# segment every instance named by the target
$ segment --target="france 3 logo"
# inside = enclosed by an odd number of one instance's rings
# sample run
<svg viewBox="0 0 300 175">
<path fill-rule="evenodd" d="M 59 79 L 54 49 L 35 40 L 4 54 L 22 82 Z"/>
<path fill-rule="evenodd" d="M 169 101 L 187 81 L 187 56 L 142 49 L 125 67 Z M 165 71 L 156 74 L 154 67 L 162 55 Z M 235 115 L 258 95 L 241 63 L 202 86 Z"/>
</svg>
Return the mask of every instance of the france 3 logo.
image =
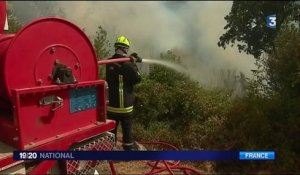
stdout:
<svg viewBox="0 0 300 175">
<path fill-rule="evenodd" d="M 266 18 L 267 23 L 267 27 L 269 28 L 276 29 L 276 15 L 274 14 L 272 15 L 267 16 L 267 20 Z"/>
</svg>

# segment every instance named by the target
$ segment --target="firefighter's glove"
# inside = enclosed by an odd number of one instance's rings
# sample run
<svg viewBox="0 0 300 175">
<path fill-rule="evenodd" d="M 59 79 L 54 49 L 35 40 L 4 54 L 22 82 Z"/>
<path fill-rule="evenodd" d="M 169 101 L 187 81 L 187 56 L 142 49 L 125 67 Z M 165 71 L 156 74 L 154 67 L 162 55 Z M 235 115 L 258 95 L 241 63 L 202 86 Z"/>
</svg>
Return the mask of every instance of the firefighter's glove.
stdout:
<svg viewBox="0 0 300 175">
<path fill-rule="evenodd" d="M 136 62 L 140 62 L 138 63 L 142 62 L 142 58 L 137 55 L 139 54 L 135 53 L 133 53 L 129 56 L 132 58 L 132 62 L 135 63 Z"/>
</svg>

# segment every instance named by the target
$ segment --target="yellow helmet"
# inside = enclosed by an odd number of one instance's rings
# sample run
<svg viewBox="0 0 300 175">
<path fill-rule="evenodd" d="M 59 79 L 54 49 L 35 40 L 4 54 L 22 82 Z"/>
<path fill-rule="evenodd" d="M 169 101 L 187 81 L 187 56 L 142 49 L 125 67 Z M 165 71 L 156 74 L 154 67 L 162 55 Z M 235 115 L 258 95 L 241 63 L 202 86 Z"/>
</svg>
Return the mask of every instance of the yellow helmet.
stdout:
<svg viewBox="0 0 300 175">
<path fill-rule="evenodd" d="M 128 39 L 124 36 L 119 36 L 121 37 L 118 37 L 115 43 L 115 47 L 124 47 L 129 48 L 130 47 L 130 43 Z"/>
</svg>

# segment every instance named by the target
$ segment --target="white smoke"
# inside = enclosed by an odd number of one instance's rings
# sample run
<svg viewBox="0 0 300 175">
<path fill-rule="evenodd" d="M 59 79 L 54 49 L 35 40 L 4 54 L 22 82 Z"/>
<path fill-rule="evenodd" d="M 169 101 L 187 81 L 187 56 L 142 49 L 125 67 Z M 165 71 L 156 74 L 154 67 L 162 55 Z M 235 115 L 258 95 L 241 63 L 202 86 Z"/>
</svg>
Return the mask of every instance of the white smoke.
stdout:
<svg viewBox="0 0 300 175">
<path fill-rule="evenodd" d="M 99 25 L 102 25 L 108 32 L 110 40 L 113 42 L 118 35 L 124 35 L 128 37 L 132 44 L 131 51 L 135 51 L 147 58 L 154 55 L 150 53 L 159 53 L 173 48 L 181 58 L 183 63 L 189 68 L 189 72 L 197 79 L 202 82 L 207 83 L 213 78 L 212 71 L 216 69 L 232 69 L 243 72 L 247 77 L 251 76 L 251 69 L 254 69 L 254 58 L 243 53 L 239 53 L 236 47 L 233 48 L 229 47 L 225 50 L 217 46 L 218 39 L 225 32 L 223 28 L 226 24 L 224 17 L 230 12 L 231 8 L 232 2 L 228 1 L 202 1 L 198 2 L 194 1 L 177 1 L 169 2 L 157 1 L 153 2 L 149 1 L 125 1 L 57 1 L 50 4 L 56 9 L 62 9 L 67 19 L 84 29 L 89 36 L 94 35 Z M 22 12 L 31 11 L 23 6 Z M 42 7 L 42 3 L 39 3 L 39 7 Z M 13 2 L 16 4 L 22 2 Z"/>
</svg>

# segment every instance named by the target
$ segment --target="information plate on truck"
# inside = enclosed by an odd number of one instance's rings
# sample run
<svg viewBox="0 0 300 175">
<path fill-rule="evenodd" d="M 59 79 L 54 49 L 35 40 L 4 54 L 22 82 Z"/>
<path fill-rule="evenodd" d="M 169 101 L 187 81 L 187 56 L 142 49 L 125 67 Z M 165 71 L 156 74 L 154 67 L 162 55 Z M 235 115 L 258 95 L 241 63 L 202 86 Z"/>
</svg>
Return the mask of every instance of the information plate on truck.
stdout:
<svg viewBox="0 0 300 175">
<path fill-rule="evenodd" d="M 97 104 L 97 91 L 96 87 L 91 87 L 93 88 L 84 88 L 74 89 L 70 90 L 70 113 L 74 113 L 87 110 L 89 109 L 96 108 Z"/>
</svg>

